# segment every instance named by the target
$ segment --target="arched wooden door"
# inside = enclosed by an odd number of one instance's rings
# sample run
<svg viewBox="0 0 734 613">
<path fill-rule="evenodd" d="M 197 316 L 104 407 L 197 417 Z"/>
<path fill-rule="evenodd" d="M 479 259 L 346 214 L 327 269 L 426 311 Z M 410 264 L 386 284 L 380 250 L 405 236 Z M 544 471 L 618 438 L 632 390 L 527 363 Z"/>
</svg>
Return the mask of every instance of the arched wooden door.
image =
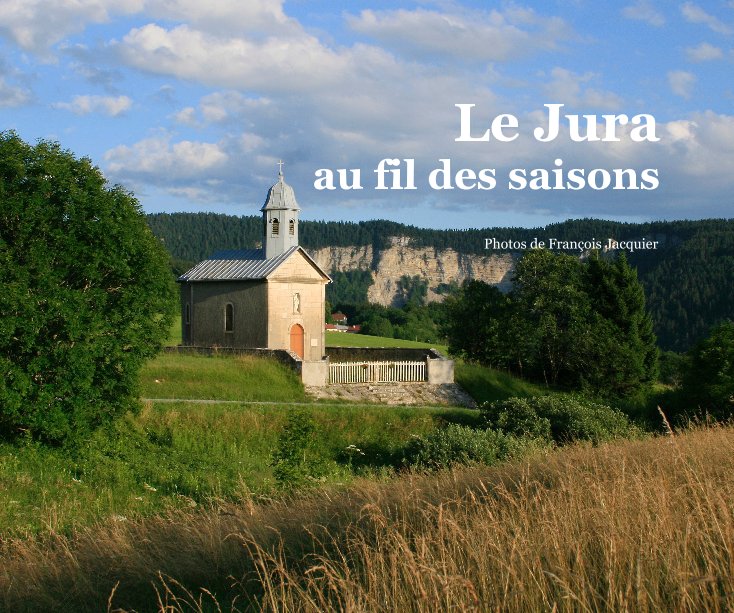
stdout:
<svg viewBox="0 0 734 613">
<path fill-rule="evenodd" d="M 304 328 L 299 324 L 294 324 L 290 330 L 290 349 L 302 359 L 304 358 Z"/>
</svg>

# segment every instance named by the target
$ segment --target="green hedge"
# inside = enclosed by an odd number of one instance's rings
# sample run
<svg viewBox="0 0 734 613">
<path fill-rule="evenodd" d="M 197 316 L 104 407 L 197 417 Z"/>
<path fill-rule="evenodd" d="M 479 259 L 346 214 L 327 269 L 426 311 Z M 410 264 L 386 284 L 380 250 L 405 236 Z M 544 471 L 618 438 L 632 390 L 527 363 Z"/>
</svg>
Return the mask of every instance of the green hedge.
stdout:
<svg viewBox="0 0 734 613">
<path fill-rule="evenodd" d="M 560 444 L 578 440 L 586 440 L 595 443 L 619 437 L 634 435 L 635 429 L 623 413 L 606 405 L 575 395 L 563 395 L 559 394 L 524 398 L 516 398 L 484 404 L 480 407 L 486 426 L 514 436 L 540 438 Z"/>
</svg>

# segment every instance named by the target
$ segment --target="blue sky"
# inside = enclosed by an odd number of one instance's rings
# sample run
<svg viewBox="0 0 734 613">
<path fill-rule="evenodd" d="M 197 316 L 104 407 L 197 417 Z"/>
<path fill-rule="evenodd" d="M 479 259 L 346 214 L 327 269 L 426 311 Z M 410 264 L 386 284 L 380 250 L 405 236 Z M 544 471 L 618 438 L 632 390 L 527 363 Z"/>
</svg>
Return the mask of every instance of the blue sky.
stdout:
<svg viewBox="0 0 734 613">
<path fill-rule="evenodd" d="M 305 219 L 352 220 L 383 218 L 429 227 L 539 226 L 569 218 L 592 217 L 637 221 L 732 216 L 734 177 L 734 0 L 683 2 L 649 0 L 603 3 L 586 0 L 538 2 L 354 2 L 239 0 L 0 0 L 0 126 L 17 131 L 24 140 L 53 139 L 80 156 L 90 157 L 111 180 L 132 189 L 147 212 L 213 211 L 239 215 L 256 213 L 276 176 L 278 159 L 284 159 L 286 179 L 295 189 Z M 660 185 L 655 190 L 508 190 L 506 176 L 512 168 L 552 168 L 559 157 L 565 169 L 657 169 Z M 659 142 L 633 142 L 627 128 L 619 130 L 620 142 L 572 142 L 564 125 L 555 142 L 538 143 L 531 130 L 544 123 L 544 104 L 561 103 L 568 114 L 652 114 Z M 495 169 L 498 185 L 492 190 L 431 190 L 426 176 L 446 157 L 455 169 Z M 482 133 L 497 114 L 508 113 L 519 118 L 519 136 L 514 142 L 459 142 L 459 103 L 474 103 L 474 133 Z M 415 158 L 417 190 L 376 190 L 374 169 L 382 158 Z M 315 172 L 321 168 L 361 168 L 364 190 L 315 190 Z"/>
</svg>

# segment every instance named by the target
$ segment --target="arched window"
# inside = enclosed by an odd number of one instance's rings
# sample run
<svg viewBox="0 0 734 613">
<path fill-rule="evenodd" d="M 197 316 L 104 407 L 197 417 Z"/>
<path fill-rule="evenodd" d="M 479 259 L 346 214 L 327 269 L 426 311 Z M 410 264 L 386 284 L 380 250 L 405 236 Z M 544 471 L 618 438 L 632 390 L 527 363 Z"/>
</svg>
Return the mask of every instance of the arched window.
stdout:
<svg viewBox="0 0 734 613">
<path fill-rule="evenodd" d="M 224 332 L 233 332 L 234 328 L 234 321 L 233 304 L 228 302 L 225 306 L 224 321 Z"/>
<path fill-rule="evenodd" d="M 294 219 L 290 219 L 289 224 L 289 233 L 292 237 L 295 233 L 295 223 Z"/>
<path fill-rule="evenodd" d="M 272 235 L 274 236 L 278 236 L 279 234 L 279 219 L 275 218 L 271 221 L 272 227 Z"/>
</svg>

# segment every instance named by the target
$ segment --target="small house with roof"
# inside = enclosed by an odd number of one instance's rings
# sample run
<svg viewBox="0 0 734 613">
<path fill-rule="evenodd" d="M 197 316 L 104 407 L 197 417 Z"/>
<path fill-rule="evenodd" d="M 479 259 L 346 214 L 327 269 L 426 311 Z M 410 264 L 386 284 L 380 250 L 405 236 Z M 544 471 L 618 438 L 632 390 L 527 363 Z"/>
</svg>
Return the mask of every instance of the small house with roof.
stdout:
<svg viewBox="0 0 734 613">
<path fill-rule="evenodd" d="M 205 347 L 219 346 L 236 349 L 255 348 L 290 350 L 304 362 L 321 361 L 325 353 L 324 318 L 325 310 L 325 286 L 331 279 L 298 243 L 298 217 L 300 210 L 292 187 L 285 183 L 281 164 L 278 180 L 269 190 L 264 204 L 261 209 L 263 228 L 262 248 L 217 252 L 179 277 L 181 300 L 183 345 Z"/>
</svg>

